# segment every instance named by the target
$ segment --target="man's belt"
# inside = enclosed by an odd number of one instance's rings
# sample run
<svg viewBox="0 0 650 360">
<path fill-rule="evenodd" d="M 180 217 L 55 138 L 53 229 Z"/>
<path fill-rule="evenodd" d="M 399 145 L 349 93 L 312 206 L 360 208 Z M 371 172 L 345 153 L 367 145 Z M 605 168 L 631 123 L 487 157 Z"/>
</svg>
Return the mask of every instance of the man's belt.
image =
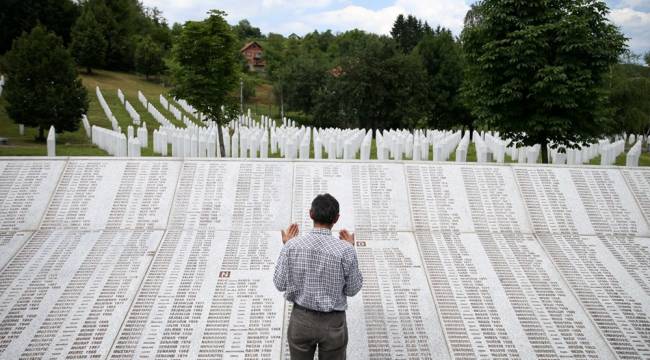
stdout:
<svg viewBox="0 0 650 360">
<path fill-rule="evenodd" d="M 320 314 L 333 314 L 344 313 L 344 311 L 334 310 L 327 312 L 319 311 L 310 309 L 302 306 L 297 303 L 294 302 L 293 305 L 294 308 L 305 311 Z"/>
</svg>

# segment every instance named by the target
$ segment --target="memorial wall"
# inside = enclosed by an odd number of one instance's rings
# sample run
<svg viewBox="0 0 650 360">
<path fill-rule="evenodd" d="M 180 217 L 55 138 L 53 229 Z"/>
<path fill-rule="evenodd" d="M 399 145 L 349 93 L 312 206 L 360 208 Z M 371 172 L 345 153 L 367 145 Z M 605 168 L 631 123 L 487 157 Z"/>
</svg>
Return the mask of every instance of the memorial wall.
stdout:
<svg viewBox="0 0 650 360">
<path fill-rule="evenodd" d="M 521 165 L 487 165 L 425 162 L 267 161 L 86 158 L 6 158 L 0 161 L 0 358 L 145 359 L 289 359 L 286 332 L 291 306 L 272 285 L 273 268 L 282 245 L 279 230 L 296 221 L 304 232 L 312 227 L 307 211 L 315 194 L 330 192 L 341 203 L 341 217 L 334 230 L 345 228 L 356 233 L 356 249 L 364 281 L 363 291 L 349 300 L 348 319 L 349 334 L 348 356 L 353 359 L 448 359 L 515 358 L 650 359 L 650 169 Z"/>
</svg>

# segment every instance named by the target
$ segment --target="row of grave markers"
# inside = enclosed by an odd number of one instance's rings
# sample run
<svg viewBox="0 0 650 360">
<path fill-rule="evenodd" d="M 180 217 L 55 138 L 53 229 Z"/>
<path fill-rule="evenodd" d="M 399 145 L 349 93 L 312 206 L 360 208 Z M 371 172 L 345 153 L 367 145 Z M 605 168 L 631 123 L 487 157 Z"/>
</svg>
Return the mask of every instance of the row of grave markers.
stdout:
<svg viewBox="0 0 650 360">
<path fill-rule="evenodd" d="M 259 121 L 252 118 L 250 108 L 247 114 L 240 115 L 221 129 L 224 143 L 225 157 L 242 158 L 265 158 L 275 153 L 286 159 L 370 159 L 373 134 L 372 130 L 353 129 L 297 127 L 293 120 L 284 118 L 280 127 L 270 118 L 262 115 Z M 420 160 L 448 161 L 453 153 L 457 162 L 466 162 L 470 141 L 475 144 L 477 162 L 505 162 L 505 154 L 518 163 L 538 163 L 541 145 L 525 147 L 508 146 L 508 139 L 502 139 L 497 132 L 473 132 L 471 138 L 469 132 L 458 131 L 388 129 L 375 132 L 376 156 L 378 160 Z M 219 157 L 220 148 L 217 124 L 213 121 L 203 121 L 204 117 L 183 99 L 174 99 L 183 110 L 196 118 L 203 126 L 192 120 L 161 94 L 159 100 L 161 106 L 185 124 L 185 128 L 176 127 L 138 90 L 138 99 L 160 125 L 153 133 L 153 152 L 163 156 L 182 157 Z M 125 135 L 98 87 L 96 87 L 97 98 L 112 126 L 112 130 L 90 125 L 85 115 L 82 120 L 85 131 L 94 144 L 114 156 L 140 156 L 142 147 L 148 147 L 148 131 L 144 122 L 141 127 L 129 126 Z M 613 144 L 606 140 L 577 149 L 566 149 L 561 151 L 549 145 L 549 153 L 552 164 L 588 164 L 596 156 L 601 155 L 601 165 L 613 165 L 618 157 L 625 151 L 625 139 L 619 136 Z M 645 137 L 641 135 L 630 135 L 627 140 L 633 145 L 626 157 L 626 166 L 637 166 Z M 118 88 L 117 95 L 135 125 L 140 125 L 141 117 L 125 97 L 122 91 Z M 50 146 L 48 137 L 48 155 L 54 156 L 54 135 Z"/>
</svg>

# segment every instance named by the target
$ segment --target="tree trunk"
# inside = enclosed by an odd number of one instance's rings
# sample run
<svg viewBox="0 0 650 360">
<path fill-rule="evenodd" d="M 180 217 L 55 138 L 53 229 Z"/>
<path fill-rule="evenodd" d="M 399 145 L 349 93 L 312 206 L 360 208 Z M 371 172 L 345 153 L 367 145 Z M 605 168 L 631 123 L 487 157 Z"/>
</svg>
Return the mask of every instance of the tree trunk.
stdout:
<svg viewBox="0 0 650 360">
<path fill-rule="evenodd" d="M 548 157 L 547 144 L 548 144 L 547 140 L 542 140 L 540 144 L 541 146 L 541 150 L 540 148 L 542 159 L 542 163 L 544 164 L 548 164 Z"/>
<path fill-rule="evenodd" d="M 223 138 L 222 128 L 220 124 L 217 124 L 217 129 L 219 141 L 219 145 L 220 157 L 225 157 L 225 150 Z"/>
<path fill-rule="evenodd" d="M 92 74 L 92 69 L 89 65 L 86 69 L 87 74 Z"/>
<path fill-rule="evenodd" d="M 37 141 L 40 142 L 45 142 L 46 140 L 45 136 L 44 135 L 44 127 L 40 126 L 39 127 L 38 136 L 36 138 Z"/>
</svg>

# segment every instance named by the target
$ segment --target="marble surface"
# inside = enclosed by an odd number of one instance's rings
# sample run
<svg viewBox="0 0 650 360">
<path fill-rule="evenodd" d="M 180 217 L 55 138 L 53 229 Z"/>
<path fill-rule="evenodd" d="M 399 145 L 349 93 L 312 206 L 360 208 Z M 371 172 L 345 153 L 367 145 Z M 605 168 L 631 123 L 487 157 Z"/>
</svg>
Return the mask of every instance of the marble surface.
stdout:
<svg viewBox="0 0 650 360">
<path fill-rule="evenodd" d="M 638 168 L 459 164 L 455 163 L 327 161 L 222 161 L 195 159 L 11 158 L 0 160 L 0 358 L 160 358 L 289 359 L 285 334 L 292 307 L 272 285 L 273 268 L 282 245 L 279 230 L 296 221 L 303 233 L 311 228 L 308 210 L 314 195 L 329 192 L 339 199 L 341 218 L 335 228 L 355 231 L 359 264 L 365 279 L 363 291 L 350 299 L 347 315 L 350 337 L 347 356 L 354 359 L 595 358 L 607 359 L 650 358 L 650 170 Z"/>
<path fill-rule="evenodd" d="M 0 230 L 34 230 L 38 229 L 42 217 L 50 201 L 66 162 L 61 160 L 37 160 L 33 161 L 0 161 Z"/>
<path fill-rule="evenodd" d="M 43 218 L 40 229 L 51 229 L 94 230 L 110 228 L 115 229 L 165 229 L 181 163 L 176 161 L 138 161 L 96 160 L 77 160 L 68 162 Z"/>
</svg>

